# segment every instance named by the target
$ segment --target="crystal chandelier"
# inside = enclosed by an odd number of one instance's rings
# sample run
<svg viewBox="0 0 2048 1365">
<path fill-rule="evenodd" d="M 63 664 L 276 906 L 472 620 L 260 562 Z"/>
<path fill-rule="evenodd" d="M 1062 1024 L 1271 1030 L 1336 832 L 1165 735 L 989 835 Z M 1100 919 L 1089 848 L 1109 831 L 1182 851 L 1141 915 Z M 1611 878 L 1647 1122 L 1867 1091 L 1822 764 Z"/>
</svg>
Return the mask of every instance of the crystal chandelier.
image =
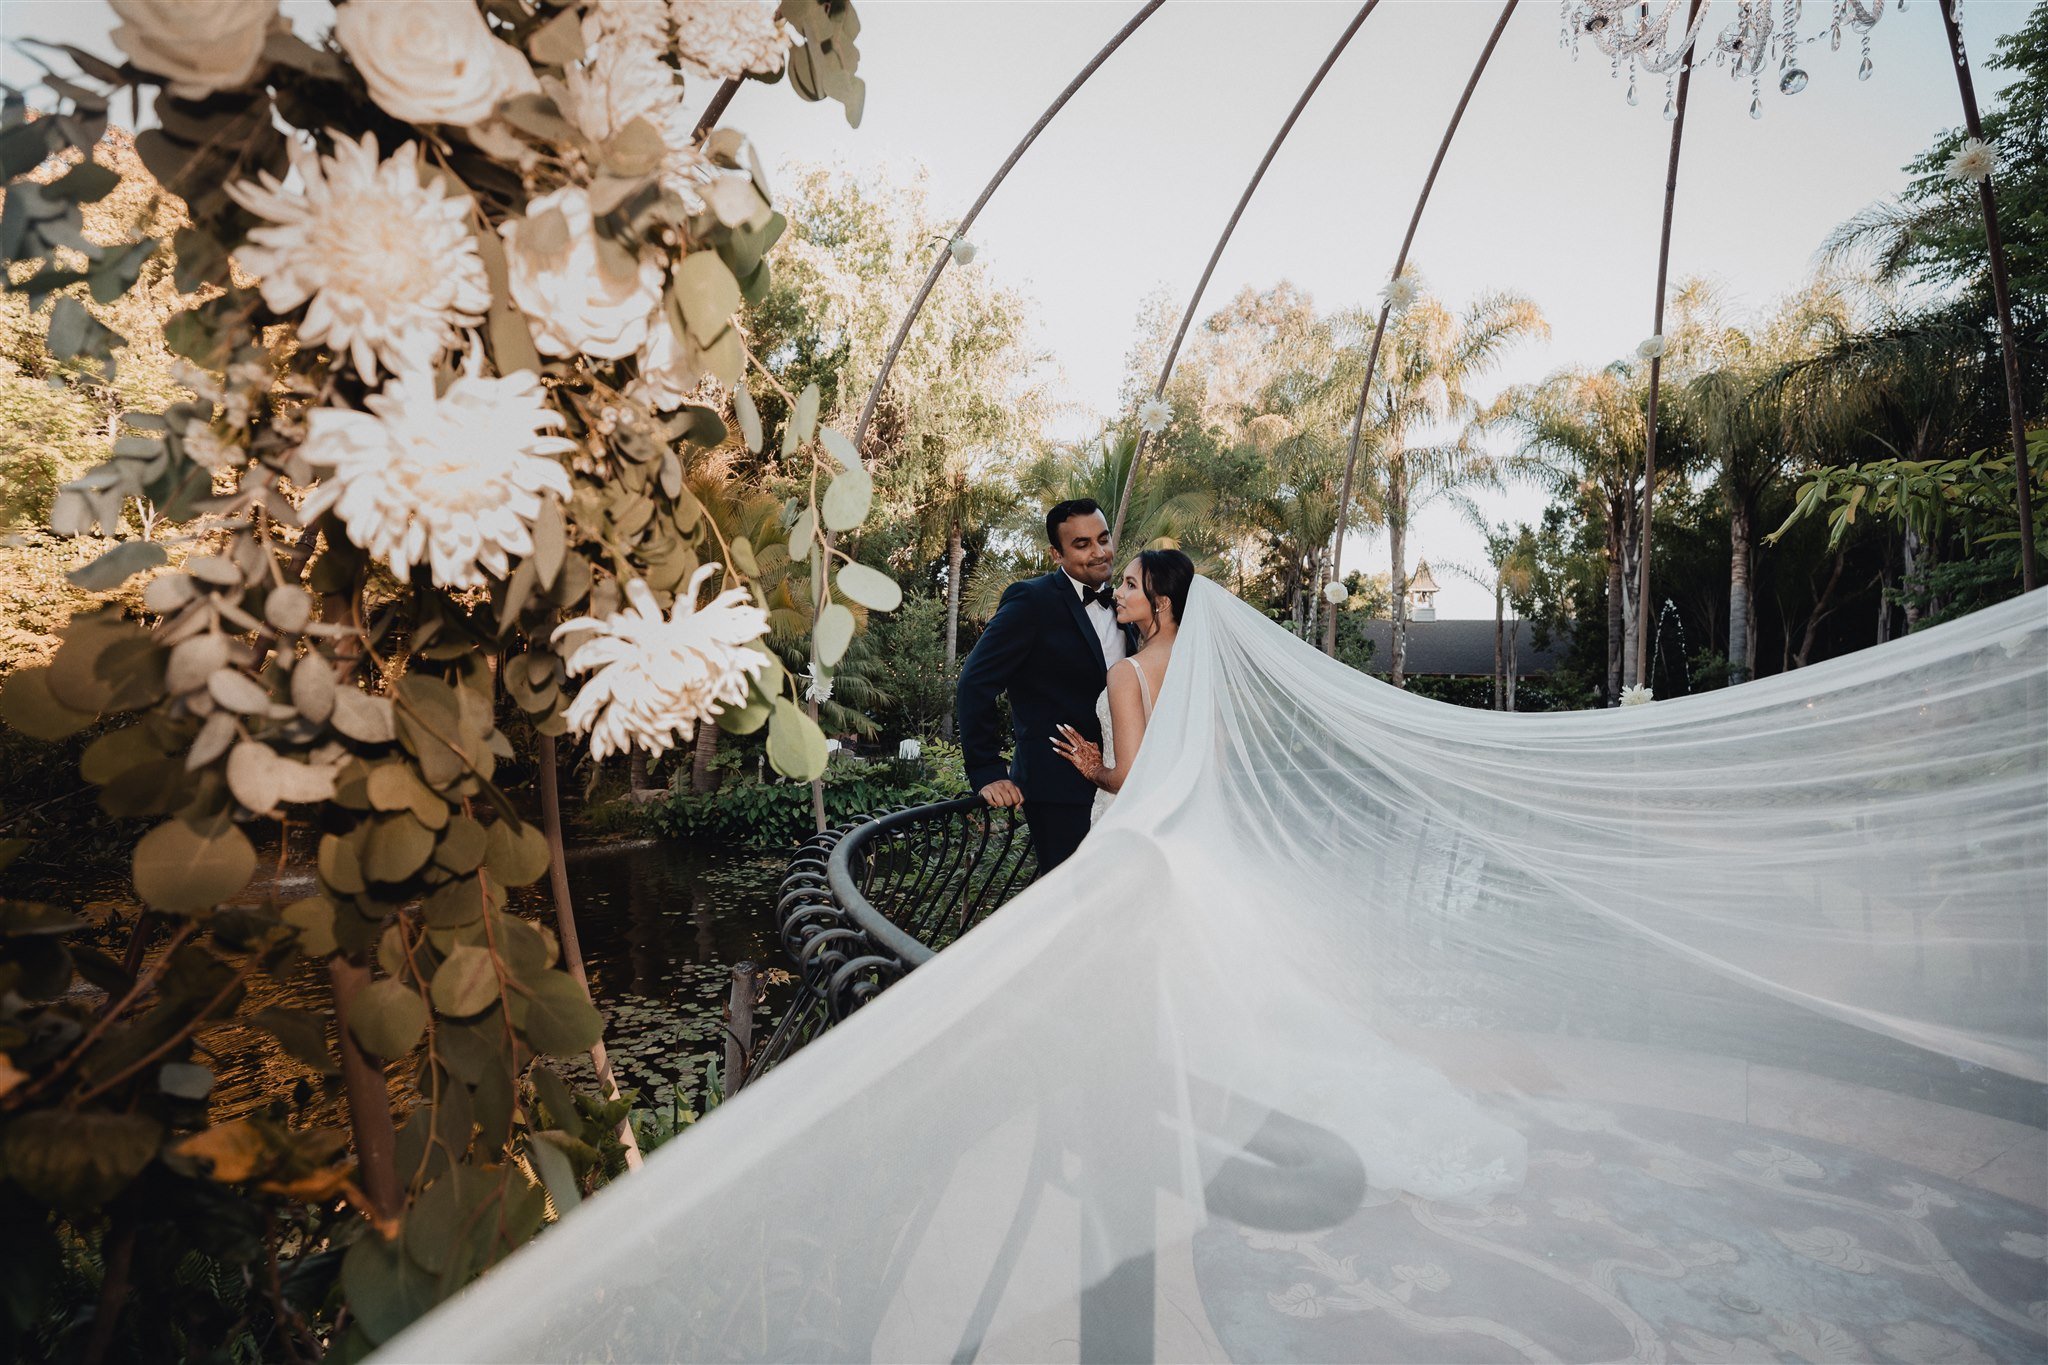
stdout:
<svg viewBox="0 0 2048 1365">
<path fill-rule="evenodd" d="M 1887 0 L 1832 0 L 1826 29 L 1802 39 L 1805 0 L 1736 0 L 1734 17 L 1713 36 L 1708 53 L 1699 50 L 1714 4 L 1706 0 L 1687 25 L 1684 17 L 1687 0 L 1561 0 L 1559 44 L 1577 57 L 1582 40 L 1610 59 L 1610 72 L 1617 80 L 1627 66 L 1627 103 L 1636 105 L 1638 70 L 1667 77 L 1666 120 L 1676 117 L 1676 78 L 1690 55 L 1693 64 L 1725 67 L 1734 81 L 1748 80 L 1751 90 L 1750 117 L 1761 119 L 1764 70 L 1775 60 L 1779 92 L 1796 96 L 1810 79 L 1800 60 L 1800 47 L 1826 38 L 1832 50 L 1839 50 L 1846 34 L 1854 37 L 1862 48 L 1858 79 L 1872 75 L 1871 33 L 1885 12 Z M 1960 22 L 1961 0 L 1950 0 L 1952 12 Z"/>
</svg>

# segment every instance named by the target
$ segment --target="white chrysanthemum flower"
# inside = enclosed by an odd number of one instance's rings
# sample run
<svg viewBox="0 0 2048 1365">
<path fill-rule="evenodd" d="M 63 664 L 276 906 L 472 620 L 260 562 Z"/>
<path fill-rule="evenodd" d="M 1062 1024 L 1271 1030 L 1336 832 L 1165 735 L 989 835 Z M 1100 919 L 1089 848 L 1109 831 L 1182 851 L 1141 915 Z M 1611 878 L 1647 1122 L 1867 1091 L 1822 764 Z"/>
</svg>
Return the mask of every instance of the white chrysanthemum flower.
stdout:
<svg viewBox="0 0 2048 1365">
<path fill-rule="evenodd" d="M 1399 315 L 1408 310 L 1414 303 L 1418 295 L 1418 286 L 1410 273 L 1404 271 L 1381 289 L 1380 297 L 1394 315 Z"/>
<path fill-rule="evenodd" d="M 948 244 L 948 250 L 954 262 L 963 265 L 971 263 L 978 253 L 978 246 L 964 237 L 953 237 Z"/>
<path fill-rule="evenodd" d="M 498 37 L 471 0 L 434 0 L 430 3 L 381 1 L 338 5 L 333 34 L 364 80 L 373 101 L 393 117 L 415 124 L 444 123 L 468 128 L 492 115 L 499 103 L 520 94 L 540 92 L 539 84 L 523 51 Z"/>
<path fill-rule="evenodd" d="M 1348 602 L 1350 594 L 1345 585 L 1341 582 L 1333 581 L 1325 585 L 1322 594 L 1325 602 L 1332 606 L 1339 606 Z"/>
<path fill-rule="evenodd" d="M 1641 341 L 1636 349 L 1637 358 L 1645 363 L 1662 357 L 1666 352 L 1666 340 L 1662 334 L 1654 334 Z"/>
<path fill-rule="evenodd" d="M 590 735 L 591 753 L 597 760 L 639 746 L 656 755 L 692 738 L 696 723 L 747 701 L 749 682 L 767 666 L 767 655 L 746 646 L 767 632 L 767 616 L 740 587 L 724 590 L 702 607 L 696 606 L 697 592 L 718 565 L 701 565 L 664 618 L 650 588 L 640 579 L 625 585 L 630 606 L 606 618 L 580 617 L 558 626 L 553 637 L 558 642 L 571 635 L 579 636 L 563 662 L 569 675 L 592 674 L 566 712 L 566 722 L 578 735 Z"/>
<path fill-rule="evenodd" d="M 1653 690 L 1648 685 L 1631 685 L 1623 688 L 1619 701 L 1620 705 L 1626 706 L 1646 704 L 1654 700 Z"/>
<path fill-rule="evenodd" d="M 1151 398 L 1141 404 L 1136 414 L 1141 432 L 1155 436 L 1164 431 L 1172 419 L 1172 406 L 1160 398 Z"/>
<path fill-rule="evenodd" d="M 109 0 L 120 22 L 108 36 L 142 70 L 167 78 L 168 92 L 183 99 L 202 100 L 217 92 L 246 85 L 258 69 L 269 32 L 279 24 L 277 0 Z"/>
<path fill-rule="evenodd" d="M 694 138 L 695 118 L 683 108 L 684 90 L 680 75 L 664 59 L 671 43 L 664 6 L 656 0 L 611 0 L 586 12 L 582 25 L 588 53 L 582 62 L 565 73 L 568 96 L 564 110 L 579 129 L 599 143 L 619 133 L 637 118 L 645 120 L 659 136 L 665 149 L 661 167 L 662 184 L 678 193 L 692 212 L 703 211 L 705 187 L 725 176 L 708 160 Z"/>
<path fill-rule="evenodd" d="M 474 203 L 467 195 L 450 195 L 441 179 L 421 184 L 418 144 L 408 142 L 381 163 L 374 133 L 357 142 L 338 136 L 328 157 L 292 143 L 293 187 L 265 171 L 258 182 L 233 183 L 227 191 L 239 205 L 263 220 L 236 255 L 240 264 L 257 277 L 265 304 L 280 314 L 308 305 L 298 336 L 349 356 L 362 378 L 374 384 L 380 372 L 430 368 L 489 309 L 490 284 L 467 222 Z"/>
<path fill-rule="evenodd" d="M 588 195 L 582 188 L 567 186 L 530 201 L 525 219 L 500 226 L 507 245 L 508 283 L 514 301 L 535 324 L 535 343 L 543 354 L 617 359 L 635 353 L 647 340 L 650 321 L 658 321 L 664 268 L 652 254 L 637 262 L 631 274 L 616 277 L 606 269 L 600 252 Z M 542 219 L 561 228 L 552 241 L 542 227 Z"/>
<path fill-rule="evenodd" d="M 1985 141 L 1971 136 L 1963 141 L 1946 164 L 1946 175 L 1956 182 L 1979 183 L 1987 179 L 1996 169 L 1996 154 Z"/>
<path fill-rule="evenodd" d="M 814 662 L 806 666 L 805 679 L 805 696 L 807 700 L 822 704 L 830 700 L 833 692 L 833 678 L 829 671 L 821 669 Z"/>
<path fill-rule="evenodd" d="M 439 396 L 431 370 L 403 372 L 366 400 L 367 411 L 324 407 L 311 412 L 303 452 L 310 464 L 328 471 L 303 504 L 307 520 L 332 509 L 353 541 L 404 580 L 415 565 L 429 565 L 434 582 L 443 587 L 473 587 L 508 571 L 512 558 L 532 553 L 531 529 L 546 491 L 565 499 L 572 493 L 567 473 L 552 457 L 574 448 L 575 442 L 549 433 L 563 418 L 548 406 L 537 376 L 524 371 L 500 379 L 473 373 L 457 376 Z"/>
<path fill-rule="evenodd" d="M 735 79 L 747 73 L 770 75 L 782 69 L 792 38 L 791 31 L 776 16 L 776 0 L 673 0 L 672 11 L 678 54 L 686 72 L 715 80 Z"/>
</svg>

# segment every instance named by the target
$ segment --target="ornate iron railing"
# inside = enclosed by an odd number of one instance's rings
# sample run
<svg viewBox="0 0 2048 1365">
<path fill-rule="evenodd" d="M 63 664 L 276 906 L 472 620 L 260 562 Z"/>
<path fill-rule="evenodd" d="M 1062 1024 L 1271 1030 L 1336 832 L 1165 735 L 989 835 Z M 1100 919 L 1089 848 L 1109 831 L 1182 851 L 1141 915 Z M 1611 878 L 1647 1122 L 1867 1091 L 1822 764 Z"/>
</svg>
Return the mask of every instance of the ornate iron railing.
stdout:
<svg viewBox="0 0 2048 1365">
<path fill-rule="evenodd" d="M 1036 874 L 1036 865 L 1020 810 L 990 808 L 979 796 L 969 795 L 940 803 L 895 811 L 817 834 L 795 851 L 782 884 L 776 911 L 781 942 L 800 972 L 799 994 L 767 1039 L 747 1051 L 743 1074 L 732 1090 L 759 1076 L 925 961 L 1021 890 Z"/>
</svg>

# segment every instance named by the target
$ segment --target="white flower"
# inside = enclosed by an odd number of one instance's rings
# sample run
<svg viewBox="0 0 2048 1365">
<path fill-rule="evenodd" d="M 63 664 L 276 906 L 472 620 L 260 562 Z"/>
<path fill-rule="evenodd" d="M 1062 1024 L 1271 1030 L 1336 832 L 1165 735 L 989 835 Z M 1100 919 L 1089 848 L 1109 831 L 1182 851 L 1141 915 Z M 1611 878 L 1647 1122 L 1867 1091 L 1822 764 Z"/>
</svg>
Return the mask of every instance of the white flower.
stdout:
<svg viewBox="0 0 2048 1365">
<path fill-rule="evenodd" d="M 1349 591 L 1343 583 L 1336 581 L 1332 581 L 1323 588 L 1322 595 L 1325 602 L 1332 606 L 1344 605 L 1349 599 Z"/>
<path fill-rule="evenodd" d="M 970 264 L 978 253 L 977 245 L 965 238 L 956 236 L 949 241 L 948 250 L 954 262 L 961 265 Z"/>
<path fill-rule="evenodd" d="M 657 316 L 649 320 L 646 338 L 637 355 L 640 376 L 627 386 L 627 396 L 658 412 L 670 412 L 697 396 L 709 372 L 703 351 L 686 338 L 680 338 L 665 317 Z"/>
<path fill-rule="evenodd" d="M 1946 175 L 1955 182 L 1982 183 L 1996 170 L 1996 157 L 1991 147 L 1981 139 L 1972 137 L 1964 139 L 1946 165 Z"/>
<path fill-rule="evenodd" d="M 1636 349 L 1637 359 L 1647 362 L 1660 358 L 1666 353 L 1666 342 L 1662 333 L 1651 335 L 1640 342 Z"/>
<path fill-rule="evenodd" d="M 1402 314 L 1412 306 L 1418 294 L 1418 287 L 1412 275 L 1406 271 L 1394 278 L 1380 291 L 1380 297 L 1394 315 Z"/>
<path fill-rule="evenodd" d="M 266 38 L 278 19 L 278 0 L 111 0 L 112 9 L 122 22 L 111 31 L 112 40 L 140 69 L 167 78 L 167 90 L 180 98 L 200 100 L 222 90 L 238 88 L 250 81 L 259 67 Z"/>
<path fill-rule="evenodd" d="M 563 421 L 547 404 L 538 378 L 528 371 L 497 379 L 472 372 L 456 377 L 438 397 L 432 371 L 403 372 L 366 400 L 367 411 L 324 407 L 311 412 L 303 452 L 310 464 L 330 470 L 304 501 L 308 520 L 332 509 L 354 541 L 404 580 L 415 565 L 428 565 L 434 581 L 444 587 L 473 587 L 507 572 L 511 558 L 532 552 L 531 525 L 540 512 L 543 491 L 566 499 L 571 491 L 566 471 L 551 457 L 575 447 L 573 441 L 547 433 Z"/>
<path fill-rule="evenodd" d="M 792 37 L 790 30 L 776 17 L 776 0 L 673 0 L 672 11 L 679 57 L 686 72 L 715 80 L 734 79 L 748 73 L 766 75 L 781 71 Z"/>
<path fill-rule="evenodd" d="M 807 665 L 805 674 L 806 682 L 804 692 L 807 700 L 823 704 L 830 700 L 833 692 L 833 677 L 814 662 Z"/>
<path fill-rule="evenodd" d="M 841 752 L 844 748 L 843 742 L 835 738 L 827 738 L 826 747 L 828 754 Z"/>
<path fill-rule="evenodd" d="M 637 262 L 630 273 L 614 275 L 600 250 L 587 194 L 582 188 L 567 186 L 530 201 L 525 218 L 499 228 L 507 244 L 508 281 L 513 300 L 535 323 L 535 343 L 544 354 L 618 359 L 636 352 L 648 339 L 650 322 L 657 322 L 664 273 L 660 262 L 651 255 Z"/>
<path fill-rule="evenodd" d="M 1646 685 L 1633 685 L 1624 687 L 1618 703 L 1624 706 L 1647 704 L 1654 699 L 1652 689 Z"/>
<path fill-rule="evenodd" d="M 655 0 L 610 0 L 586 12 L 582 26 L 588 53 L 582 62 L 565 73 L 567 96 L 563 111 L 589 138 L 603 143 L 640 118 L 656 132 L 665 149 L 660 170 L 662 183 L 679 194 L 693 213 L 704 208 L 704 185 L 729 177 L 714 168 L 693 139 L 695 120 L 683 107 L 684 91 L 680 75 L 664 59 L 672 44 L 664 7 Z M 736 178 L 751 182 L 742 172 Z"/>
<path fill-rule="evenodd" d="M 565 715 L 575 733 L 590 735 L 592 756 L 598 759 L 639 746 L 656 755 L 693 736 L 697 721 L 712 719 L 726 707 L 745 704 L 750 680 L 767 666 L 769 656 L 746 646 L 767 632 L 767 615 L 739 588 L 726 589 L 701 608 L 696 606 L 697 591 L 718 566 L 708 563 L 697 570 L 665 619 L 647 583 L 636 579 L 625 585 L 630 607 L 606 618 L 579 617 L 556 628 L 554 640 L 580 635 L 563 662 L 569 674 L 592 673 Z"/>
<path fill-rule="evenodd" d="M 1171 405 L 1159 398 L 1151 398 L 1140 404 L 1137 414 L 1140 430 L 1146 434 L 1157 434 L 1165 430 L 1172 418 L 1172 410 Z"/>
<path fill-rule="evenodd" d="M 408 142 L 380 164 L 375 134 L 366 134 L 360 143 L 337 136 L 331 156 L 320 156 L 293 142 L 291 152 L 297 183 L 291 187 L 266 171 L 258 181 L 229 185 L 228 192 L 240 206 L 264 220 L 237 254 L 240 264 L 258 277 L 264 301 L 274 312 L 285 313 L 310 302 L 298 336 L 350 356 L 360 376 L 374 384 L 381 370 L 428 369 L 490 306 L 488 278 L 467 223 L 474 204 L 467 195 L 449 195 L 443 180 L 421 183 L 418 145 Z"/>
<path fill-rule="evenodd" d="M 916 738 L 903 739 L 899 745 L 898 757 L 900 761 L 910 762 L 919 760 L 921 756 L 921 744 Z"/>
<path fill-rule="evenodd" d="M 467 127 L 489 118 L 499 103 L 521 93 L 538 93 L 540 87 L 523 53 L 494 34 L 482 14 L 469 0 L 380 0 L 339 5 L 333 33 L 364 79 L 374 102 L 393 117 L 418 124 L 444 123 Z"/>
</svg>

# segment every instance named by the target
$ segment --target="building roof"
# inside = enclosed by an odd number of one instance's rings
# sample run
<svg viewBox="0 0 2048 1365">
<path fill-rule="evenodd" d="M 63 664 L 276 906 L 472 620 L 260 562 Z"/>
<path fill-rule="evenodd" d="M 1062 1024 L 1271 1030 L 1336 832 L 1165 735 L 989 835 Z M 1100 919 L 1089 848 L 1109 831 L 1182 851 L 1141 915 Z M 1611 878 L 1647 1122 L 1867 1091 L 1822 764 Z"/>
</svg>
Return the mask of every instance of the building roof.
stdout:
<svg viewBox="0 0 2048 1365">
<path fill-rule="evenodd" d="M 1493 676 L 1494 667 L 1494 620 L 1484 619 L 1409 620 L 1407 628 L 1406 674 L 1413 676 Z M 1534 622 L 1507 622 L 1507 630 L 1516 632 L 1517 677 L 1528 677 L 1552 672 L 1566 647 L 1566 641 L 1553 637 L 1549 647 L 1539 650 L 1534 641 Z M 1375 675 L 1386 675 L 1391 669 L 1391 621 L 1371 620 L 1364 623 L 1365 634 L 1375 647 L 1367 669 Z"/>
<path fill-rule="evenodd" d="M 1406 586 L 1409 591 L 1436 591 L 1440 589 L 1429 568 L 1426 559 L 1418 561 L 1416 570 Z"/>
</svg>

